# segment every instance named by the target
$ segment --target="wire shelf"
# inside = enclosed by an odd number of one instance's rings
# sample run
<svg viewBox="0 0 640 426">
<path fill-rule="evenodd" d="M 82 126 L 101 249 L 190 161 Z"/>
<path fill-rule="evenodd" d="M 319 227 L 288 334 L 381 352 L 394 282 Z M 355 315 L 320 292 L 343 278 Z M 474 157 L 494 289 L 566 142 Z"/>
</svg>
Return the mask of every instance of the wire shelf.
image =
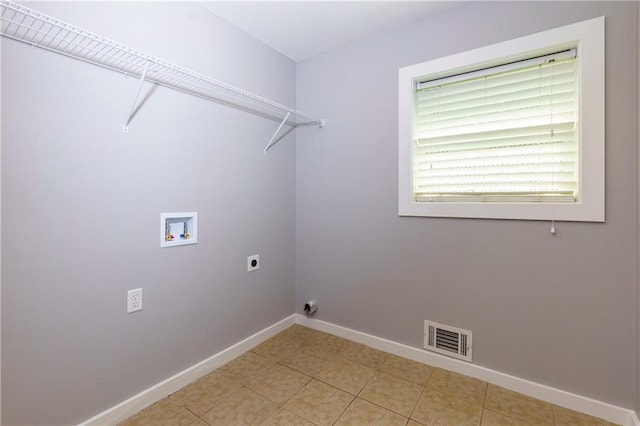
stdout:
<svg viewBox="0 0 640 426">
<path fill-rule="evenodd" d="M 282 123 L 292 127 L 315 125 L 324 127 L 323 120 L 273 101 L 155 57 L 36 11 L 8 0 L 0 0 L 0 35 L 15 40 L 115 71 L 140 78 L 141 82 L 146 81 L 195 96 L 226 105 Z"/>
</svg>

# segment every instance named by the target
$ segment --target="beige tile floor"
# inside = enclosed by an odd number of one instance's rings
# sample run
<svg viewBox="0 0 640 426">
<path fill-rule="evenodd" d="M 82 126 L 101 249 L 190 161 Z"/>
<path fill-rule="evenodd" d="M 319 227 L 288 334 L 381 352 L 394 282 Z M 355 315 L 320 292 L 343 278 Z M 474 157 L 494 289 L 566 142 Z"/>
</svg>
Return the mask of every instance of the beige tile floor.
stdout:
<svg viewBox="0 0 640 426">
<path fill-rule="evenodd" d="M 486 426 L 511 425 L 612 425 L 607 422 L 537 400 L 485 382 L 383 352 L 331 335 L 300 326 L 294 325 L 215 371 L 203 377 L 125 421 L 121 425 L 213 426 L 258 425 L 279 426 L 323 426 L 328 425 L 383 426 L 479 425 Z"/>
</svg>

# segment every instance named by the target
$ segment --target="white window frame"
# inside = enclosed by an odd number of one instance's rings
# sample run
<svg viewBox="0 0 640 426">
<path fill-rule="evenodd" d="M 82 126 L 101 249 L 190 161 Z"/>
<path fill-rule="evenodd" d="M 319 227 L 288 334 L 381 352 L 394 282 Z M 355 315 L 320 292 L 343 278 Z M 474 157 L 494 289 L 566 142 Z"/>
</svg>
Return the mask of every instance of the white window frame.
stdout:
<svg viewBox="0 0 640 426">
<path fill-rule="evenodd" d="M 605 67 L 604 16 L 592 19 L 527 36 L 406 67 L 399 69 L 399 216 L 407 216 L 547 220 L 605 222 Z M 426 79 L 434 79 L 542 55 L 552 52 L 572 48 L 578 48 L 579 107 L 578 132 L 580 136 L 579 149 L 579 199 L 573 203 L 444 202 L 415 201 L 412 192 L 413 96 L 417 82 Z"/>
</svg>

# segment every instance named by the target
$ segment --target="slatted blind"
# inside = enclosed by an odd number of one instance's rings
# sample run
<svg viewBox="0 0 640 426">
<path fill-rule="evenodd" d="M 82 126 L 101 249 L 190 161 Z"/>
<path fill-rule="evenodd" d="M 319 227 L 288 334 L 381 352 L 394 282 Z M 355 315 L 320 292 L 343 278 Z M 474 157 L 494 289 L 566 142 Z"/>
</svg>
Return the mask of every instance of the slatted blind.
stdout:
<svg viewBox="0 0 640 426">
<path fill-rule="evenodd" d="M 517 202 L 575 202 L 578 196 L 579 157 L 577 128 L 578 104 L 576 50 L 572 50 L 437 80 L 417 83 L 414 98 L 413 192 L 416 201 Z"/>
</svg>

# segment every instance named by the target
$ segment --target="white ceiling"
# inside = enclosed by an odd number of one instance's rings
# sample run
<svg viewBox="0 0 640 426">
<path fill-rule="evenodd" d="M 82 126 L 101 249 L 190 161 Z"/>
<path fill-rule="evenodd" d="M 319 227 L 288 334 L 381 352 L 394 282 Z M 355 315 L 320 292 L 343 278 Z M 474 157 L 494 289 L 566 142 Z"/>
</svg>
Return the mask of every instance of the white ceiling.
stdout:
<svg viewBox="0 0 640 426">
<path fill-rule="evenodd" d="M 382 31 L 418 20 L 459 4 L 453 1 L 222 1 L 217 2 L 202 2 L 203 6 L 232 24 L 238 27 L 297 62 L 323 53 Z"/>
</svg>

